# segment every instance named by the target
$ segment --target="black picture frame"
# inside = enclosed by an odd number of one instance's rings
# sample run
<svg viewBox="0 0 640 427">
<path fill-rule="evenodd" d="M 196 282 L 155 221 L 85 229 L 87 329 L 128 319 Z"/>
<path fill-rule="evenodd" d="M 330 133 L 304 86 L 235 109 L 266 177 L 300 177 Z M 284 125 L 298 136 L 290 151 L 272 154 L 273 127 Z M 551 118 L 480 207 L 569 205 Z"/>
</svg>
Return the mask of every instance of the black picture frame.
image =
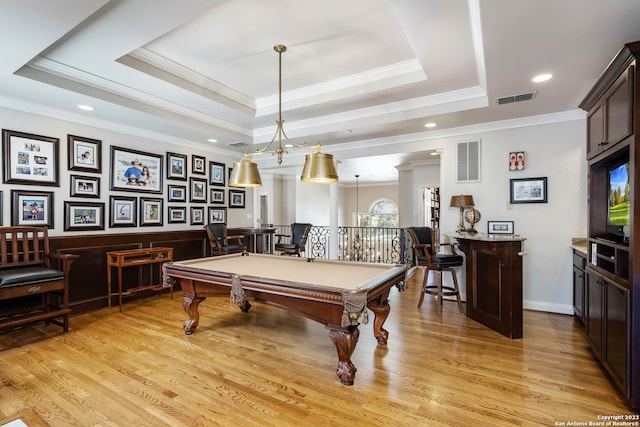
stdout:
<svg viewBox="0 0 640 427">
<path fill-rule="evenodd" d="M 226 224 L 227 220 L 227 207 L 208 207 L 208 218 L 209 224 L 218 224 L 216 223 Z"/>
<path fill-rule="evenodd" d="M 109 227 L 113 228 L 126 227 L 137 227 L 137 197 L 115 196 L 110 196 L 110 211 L 109 215 L 110 221 Z"/>
<path fill-rule="evenodd" d="M 186 198 L 187 188 L 185 185 L 178 185 L 168 184 L 167 187 L 168 193 L 167 197 L 169 202 L 186 202 Z"/>
<path fill-rule="evenodd" d="M 199 203 L 206 203 L 207 193 L 207 183 L 206 179 L 190 177 L 190 202 Z"/>
<path fill-rule="evenodd" d="M 162 194 L 163 170 L 163 156 L 156 154 L 114 146 L 111 146 L 110 157 L 110 190 L 131 191 L 158 194 Z M 146 167 L 149 171 L 150 179 L 143 179 L 142 173 Z M 139 177 L 132 181 L 131 175 Z"/>
<path fill-rule="evenodd" d="M 100 178 L 93 176 L 70 175 L 70 197 L 96 198 L 100 198 Z"/>
<path fill-rule="evenodd" d="M 68 161 L 68 170 L 86 172 L 101 173 L 102 169 L 102 150 L 101 152 L 102 141 L 95 139 L 74 135 L 67 134 Z"/>
<path fill-rule="evenodd" d="M 539 177 L 535 178 L 530 178 L 510 179 L 510 204 L 531 203 L 547 203 L 547 177 Z"/>
<path fill-rule="evenodd" d="M 140 226 L 163 226 L 163 198 L 154 198 L 140 197 L 139 202 L 139 222 Z"/>
<path fill-rule="evenodd" d="M 105 230 L 105 225 L 104 221 L 105 217 L 105 204 L 101 202 L 79 202 L 64 201 L 64 231 L 78 231 L 101 230 Z"/>
<path fill-rule="evenodd" d="M 205 221 L 205 210 L 204 206 L 200 206 L 196 207 L 190 207 L 190 224 L 193 225 L 204 225 Z"/>
<path fill-rule="evenodd" d="M 226 165 L 222 163 L 210 161 L 209 164 L 209 184 L 216 186 L 225 186 L 225 171 Z"/>
<path fill-rule="evenodd" d="M 487 226 L 488 234 L 508 234 L 506 235 L 514 234 L 514 221 L 488 221 Z"/>
<path fill-rule="evenodd" d="M 11 226 L 46 226 L 50 228 L 54 228 L 54 217 L 53 192 L 38 191 L 11 190 L 11 209 L 12 215 Z"/>
<path fill-rule="evenodd" d="M 59 139 L 57 138 L 10 130 L 2 129 L 2 136 L 4 167 L 3 180 L 4 184 L 15 184 L 49 186 L 58 186 L 59 168 Z"/>
<path fill-rule="evenodd" d="M 225 191 L 224 189 L 214 188 L 210 188 L 210 194 L 209 203 L 214 204 L 225 204 Z"/>
<path fill-rule="evenodd" d="M 186 223 L 186 206 L 168 206 L 167 215 L 168 219 L 167 223 Z"/>
<path fill-rule="evenodd" d="M 229 208 L 245 208 L 245 198 L 246 194 L 245 190 L 241 190 L 229 189 L 229 205 L 228 203 Z"/>
<path fill-rule="evenodd" d="M 167 163 L 167 179 L 186 181 L 187 179 L 187 155 L 180 154 L 176 153 L 168 152 L 166 153 Z"/>
<path fill-rule="evenodd" d="M 204 156 L 192 155 L 192 174 L 202 175 L 206 175 L 206 159 Z"/>
</svg>

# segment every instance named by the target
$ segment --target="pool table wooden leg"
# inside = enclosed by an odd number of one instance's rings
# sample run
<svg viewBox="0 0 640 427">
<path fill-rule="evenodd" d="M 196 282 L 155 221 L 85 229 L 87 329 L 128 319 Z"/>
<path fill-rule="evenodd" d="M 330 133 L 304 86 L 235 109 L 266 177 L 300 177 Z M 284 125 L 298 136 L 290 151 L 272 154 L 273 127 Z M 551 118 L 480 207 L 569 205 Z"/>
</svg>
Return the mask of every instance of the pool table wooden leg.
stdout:
<svg viewBox="0 0 640 427">
<path fill-rule="evenodd" d="M 382 305 L 371 305 L 367 307 L 374 312 L 375 316 L 373 327 L 374 336 L 375 336 L 379 344 L 383 345 L 387 345 L 388 335 L 388 331 L 382 327 L 388 316 L 390 311 L 390 306 L 386 303 Z"/>
<path fill-rule="evenodd" d="M 329 337 L 336 347 L 339 360 L 336 373 L 342 384 L 347 385 L 353 385 L 357 369 L 350 359 L 352 354 L 355 349 L 359 336 L 359 331 L 357 326 L 342 327 L 333 325 L 326 325 L 329 330 Z"/>
<path fill-rule="evenodd" d="M 183 325 L 184 330 L 186 335 L 189 335 L 193 333 L 198 325 L 199 321 L 199 316 L 198 307 L 201 302 L 205 300 L 205 297 L 197 297 L 188 295 L 184 295 L 182 301 L 183 308 L 189 316 L 189 320 L 185 321 Z"/>
</svg>

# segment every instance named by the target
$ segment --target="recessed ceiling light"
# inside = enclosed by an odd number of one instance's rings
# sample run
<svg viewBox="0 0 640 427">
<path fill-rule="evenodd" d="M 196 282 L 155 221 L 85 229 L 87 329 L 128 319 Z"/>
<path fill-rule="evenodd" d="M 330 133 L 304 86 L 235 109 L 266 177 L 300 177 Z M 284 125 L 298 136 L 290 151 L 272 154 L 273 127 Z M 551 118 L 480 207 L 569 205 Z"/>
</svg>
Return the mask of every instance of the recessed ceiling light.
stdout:
<svg viewBox="0 0 640 427">
<path fill-rule="evenodd" d="M 551 79 L 552 78 L 552 74 L 546 73 L 545 74 L 541 74 L 536 76 L 533 78 L 532 77 L 532 82 L 533 82 L 537 83 L 546 81 Z"/>
<path fill-rule="evenodd" d="M 429 128 L 436 127 L 436 123 L 432 122 L 430 122 L 423 125 L 427 128 Z"/>
<path fill-rule="evenodd" d="M 88 105 L 85 105 L 81 104 L 77 106 L 79 107 L 78 108 L 85 111 L 93 111 L 94 109 L 94 108 Z"/>
<path fill-rule="evenodd" d="M 210 138 L 206 141 L 213 143 L 219 142 L 218 141 L 218 140 L 213 138 Z"/>
</svg>

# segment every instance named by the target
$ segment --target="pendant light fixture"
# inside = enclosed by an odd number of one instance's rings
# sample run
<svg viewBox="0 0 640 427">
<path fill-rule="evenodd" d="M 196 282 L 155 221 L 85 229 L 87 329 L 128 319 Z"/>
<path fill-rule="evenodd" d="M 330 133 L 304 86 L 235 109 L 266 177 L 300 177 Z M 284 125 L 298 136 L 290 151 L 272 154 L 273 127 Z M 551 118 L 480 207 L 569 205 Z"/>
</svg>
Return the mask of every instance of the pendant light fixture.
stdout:
<svg viewBox="0 0 640 427">
<path fill-rule="evenodd" d="M 254 155 L 267 154 L 276 155 L 278 166 L 282 163 L 282 156 L 290 151 L 309 148 L 306 143 L 299 145 L 290 143 L 283 128 L 282 109 L 282 54 L 288 49 L 283 45 L 277 45 L 273 48 L 279 55 L 279 84 L 278 88 L 279 100 L 278 116 L 276 133 L 268 145 L 251 153 L 245 153 L 243 158 L 240 162 L 234 163 L 229 185 L 233 187 L 258 187 L 262 185 L 261 179 L 257 163 L 251 161 L 250 157 Z M 315 152 L 306 156 L 301 176 L 301 181 L 311 183 L 329 183 L 338 181 L 337 171 L 332 154 L 321 153 L 321 145 L 317 143 Z M 277 147 L 273 150 L 268 150 L 277 139 Z M 283 148 L 283 137 L 286 142 Z"/>
</svg>

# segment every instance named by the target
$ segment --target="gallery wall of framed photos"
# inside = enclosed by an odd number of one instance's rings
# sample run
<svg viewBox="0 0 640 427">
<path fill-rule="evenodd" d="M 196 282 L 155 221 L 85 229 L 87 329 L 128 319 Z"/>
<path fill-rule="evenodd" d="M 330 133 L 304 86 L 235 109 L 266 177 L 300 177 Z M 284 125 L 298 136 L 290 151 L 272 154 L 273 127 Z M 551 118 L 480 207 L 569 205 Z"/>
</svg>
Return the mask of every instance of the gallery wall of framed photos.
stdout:
<svg viewBox="0 0 640 427">
<path fill-rule="evenodd" d="M 0 157 L 3 167 L 3 184 L 0 193 L 0 226 L 45 225 L 50 228 L 50 235 L 103 232 L 118 233 L 145 232 L 154 227 L 170 230 L 189 228 L 200 228 L 213 218 L 217 221 L 233 221 L 233 226 L 248 226 L 246 211 L 252 209 L 251 200 L 234 194 L 231 198 L 227 172 L 235 159 L 202 149 L 180 146 L 156 140 L 151 133 L 147 136 L 131 135 L 17 111 L 2 109 L 3 115 L 0 124 L 2 135 L 2 147 Z"/>
</svg>

